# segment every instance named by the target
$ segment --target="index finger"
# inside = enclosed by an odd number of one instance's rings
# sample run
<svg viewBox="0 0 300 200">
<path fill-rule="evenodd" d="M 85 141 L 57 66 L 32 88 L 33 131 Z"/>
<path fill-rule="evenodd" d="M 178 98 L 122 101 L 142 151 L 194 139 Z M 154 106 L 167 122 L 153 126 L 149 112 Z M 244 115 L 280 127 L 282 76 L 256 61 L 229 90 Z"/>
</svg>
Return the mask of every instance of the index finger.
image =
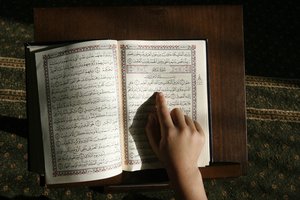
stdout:
<svg viewBox="0 0 300 200">
<path fill-rule="evenodd" d="M 164 96 L 161 92 L 160 92 L 156 94 L 156 99 L 157 113 L 161 129 L 162 132 L 165 128 L 169 128 L 174 126 L 169 110 L 167 106 L 166 100 Z"/>
</svg>

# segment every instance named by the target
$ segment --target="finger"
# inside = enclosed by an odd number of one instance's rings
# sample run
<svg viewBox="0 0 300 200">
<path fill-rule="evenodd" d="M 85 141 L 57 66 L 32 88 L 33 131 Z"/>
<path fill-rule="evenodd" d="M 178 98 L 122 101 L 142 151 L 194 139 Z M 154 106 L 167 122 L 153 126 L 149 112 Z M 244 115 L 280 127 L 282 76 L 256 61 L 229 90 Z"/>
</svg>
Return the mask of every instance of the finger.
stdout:
<svg viewBox="0 0 300 200">
<path fill-rule="evenodd" d="M 197 130 L 200 134 L 204 136 L 204 132 L 200 124 L 196 121 L 194 121 L 194 124 Z"/>
<path fill-rule="evenodd" d="M 156 98 L 157 114 L 159 122 L 161 129 L 162 133 L 165 128 L 169 128 L 174 126 L 172 119 L 170 115 L 169 110 L 167 106 L 166 100 L 162 93 L 160 91 L 158 94 L 157 92 Z"/>
<path fill-rule="evenodd" d="M 156 112 L 156 98 L 157 92 L 154 92 L 149 99 L 149 103 L 151 106 L 151 110 L 152 112 Z"/>
<path fill-rule="evenodd" d="M 195 132 L 193 131 L 198 131 L 196 127 L 194 122 L 189 116 L 185 115 L 185 121 L 187 125 L 191 130 L 191 131 Z"/>
<path fill-rule="evenodd" d="M 202 144 L 206 143 L 205 142 L 205 135 L 203 130 L 200 124 L 196 121 L 194 121 L 194 123 L 198 133 L 199 133 L 201 140 Z"/>
<path fill-rule="evenodd" d="M 184 114 L 180 108 L 174 108 L 171 112 L 170 114 L 173 122 L 175 126 L 180 127 L 178 128 L 182 128 L 186 127 L 187 123 L 186 125 L 186 122 Z"/>
<path fill-rule="evenodd" d="M 148 120 L 146 126 L 146 134 L 151 147 L 155 154 L 158 155 L 159 144 L 160 140 L 160 132 L 158 124 L 157 119 L 155 119 L 155 115 L 152 113 L 150 114 L 149 115 Z"/>
</svg>

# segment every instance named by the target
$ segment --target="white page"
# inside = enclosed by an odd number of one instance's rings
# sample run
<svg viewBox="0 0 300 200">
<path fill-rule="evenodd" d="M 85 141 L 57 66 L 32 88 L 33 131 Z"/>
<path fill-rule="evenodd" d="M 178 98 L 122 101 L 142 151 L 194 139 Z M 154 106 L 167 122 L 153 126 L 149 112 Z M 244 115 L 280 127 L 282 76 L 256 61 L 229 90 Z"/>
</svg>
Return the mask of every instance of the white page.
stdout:
<svg viewBox="0 0 300 200">
<path fill-rule="evenodd" d="M 108 40 L 106 41 L 100 41 L 84 42 L 50 50 L 36 53 L 37 74 L 40 104 L 44 149 L 46 180 L 46 184 L 53 184 L 96 180 L 110 177 L 121 173 L 122 169 L 121 164 L 119 109 L 118 84 L 117 78 L 118 74 L 117 61 L 117 42 Z"/>
<path fill-rule="evenodd" d="M 125 86 L 123 90 L 123 102 L 125 106 L 124 113 L 125 124 L 124 145 L 124 160 L 126 165 L 125 170 L 131 171 L 149 168 L 156 168 L 160 165 L 149 145 L 145 133 L 145 123 L 152 106 L 146 103 L 148 98 L 155 92 L 163 92 L 166 97 L 170 110 L 176 107 L 183 109 L 184 113 L 200 123 L 204 131 L 206 140 L 197 164 L 200 166 L 208 165 L 210 160 L 209 141 L 209 116 L 207 79 L 206 40 L 191 41 L 187 40 L 185 41 L 119 41 L 122 63 L 123 85 Z"/>
</svg>

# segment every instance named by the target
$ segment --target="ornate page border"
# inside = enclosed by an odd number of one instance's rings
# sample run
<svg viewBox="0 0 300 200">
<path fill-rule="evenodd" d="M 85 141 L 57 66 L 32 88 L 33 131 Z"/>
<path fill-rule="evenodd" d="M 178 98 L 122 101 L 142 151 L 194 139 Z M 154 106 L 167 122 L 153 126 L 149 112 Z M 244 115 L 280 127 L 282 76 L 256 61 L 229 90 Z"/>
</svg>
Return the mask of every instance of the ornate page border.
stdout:
<svg viewBox="0 0 300 200">
<path fill-rule="evenodd" d="M 139 160 L 129 160 L 128 155 L 128 132 L 127 111 L 127 104 L 126 81 L 127 68 L 126 61 L 126 50 L 132 49 L 145 50 L 181 50 L 186 49 L 191 50 L 191 61 L 192 59 L 191 67 L 192 89 L 192 119 L 196 121 L 197 112 L 196 105 L 197 107 L 196 98 L 196 45 L 137 45 L 133 47 L 128 45 L 120 45 L 121 52 L 122 82 L 122 91 L 123 97 L 122 95 L 123 102 L 124 108 L 123 106 L 124 120 L 124 131 L 125 129 L 124 138 L 124 145 L 125 149 L 124 151 L 125 155 L 125 159 L 124 161 L 126 165 L 130 165 L 141 164 L 143 163 Z M 149 159 L 150 162 L 155 160 L 157 159 Z"/>
<path fill-rule="evenodd" d="M 53 176 L 55 177 L 59 176 L 80 175 L 90 173 L 101 172 L 110 170 L 121 166 L 122 162 L 111 165 L 102 167 L 82 169 L 76 170 L 70 170 L 58 171 L 57 166 L 55 152 L 54 134 L 53 129 L 52 111 L 50 89 L 48 66 L 48 60 L 54 58 L 66 55 L 82 52 L 84 52 L 96 50 L 105 50 L 110 49 L 113 51 L 115 70 L 116 79 L 118 82 L 118 76 L 117 78 L 118 71 L 117 64 L 116 59 L 117 61 L 117 46 L 115 45 L 92 45 L 94 46 L 89 46 L 71 49 L 52 54 L 44 55 L 43 58 L 43 64 L 45 75 L 45 85 L 47 101 L 48 117 L 50 140 L 51 155 L 53 167 Z M 117 90 L 117 94 L 119 95 L 119 93 Z"/>
</svg>

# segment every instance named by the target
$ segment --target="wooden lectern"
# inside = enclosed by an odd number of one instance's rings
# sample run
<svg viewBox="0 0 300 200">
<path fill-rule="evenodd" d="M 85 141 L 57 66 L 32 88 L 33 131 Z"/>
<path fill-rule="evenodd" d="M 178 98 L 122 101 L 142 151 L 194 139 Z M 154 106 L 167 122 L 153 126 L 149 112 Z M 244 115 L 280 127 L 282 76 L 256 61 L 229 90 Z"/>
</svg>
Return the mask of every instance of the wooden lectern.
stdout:
<svg viewBox="0 0 300 200">
<path fill-rule="evenodd" d="M 204 178 L 213 178 L 236 177 L 246 173 L 247 163 L 247 144 L 245 102 L 245 84 L 243 32 L 243 11 L 241 6 L 165 6 L 114 7 L 82 8 L 38 8 L 34 10 L 35 42 L 44 42 L 97 39 L 115 39 L 120 40 L 125 39 L 154 40 L 179 39 L 208 39 L 208 62 L 212 128 L 211 139 L 211 151 L 212 161 L 210 166 L 200 169 Z M 168 187 L 168 183 L 162 181 L 166 179 L 166 174 L 160 170 L 147 170 L 136 172 L 125 172 L 121 175 L 119 184 L 104 186 L 107 191 L 117 190 L 159 188 Z"/>
</svg>

